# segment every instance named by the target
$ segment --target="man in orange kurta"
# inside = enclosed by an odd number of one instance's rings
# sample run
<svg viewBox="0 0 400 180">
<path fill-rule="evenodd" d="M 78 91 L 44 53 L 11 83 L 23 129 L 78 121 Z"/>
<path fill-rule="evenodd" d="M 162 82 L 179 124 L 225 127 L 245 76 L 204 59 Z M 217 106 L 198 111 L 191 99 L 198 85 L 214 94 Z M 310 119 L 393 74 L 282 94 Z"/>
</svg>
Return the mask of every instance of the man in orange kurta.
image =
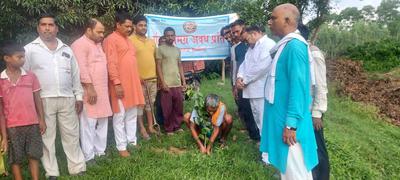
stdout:
<svg viewBox="0 0 400 180">
<path fill-rule="evenodd" d="M 116 15 L 116 30 L 106 38 L 103 43 L 104 49 L 107 59 L 109 78 L 109 88 L 112 108 L 114 113 L 113 118 L 113 125 L 117 149 L 122 157 L 126 157 L 130 155 L 127 149 L 127 144 L 135 146 L 137 145 L 136 131 L 137 127 L 137 115 L 139 106 L 144 106 L 144 98 L 140 81 L 136 60 L 135 49 L 132 43 L 128 38 L 132 31 L 132 21 L 126 12 L 118 12 Z"/>
</svg>

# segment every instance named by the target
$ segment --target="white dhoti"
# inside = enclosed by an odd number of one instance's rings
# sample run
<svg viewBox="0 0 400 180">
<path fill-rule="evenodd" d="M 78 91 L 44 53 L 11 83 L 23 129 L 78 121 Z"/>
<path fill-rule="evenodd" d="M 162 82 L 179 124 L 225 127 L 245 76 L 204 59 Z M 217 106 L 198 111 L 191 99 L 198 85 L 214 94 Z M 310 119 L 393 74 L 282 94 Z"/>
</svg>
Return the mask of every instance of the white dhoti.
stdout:
<svg viewBox="0 0 400 180">
<path fill-rule="evenodd" d="M 80 137 L 81 147 L 86 161 L 88 161 L 94 158 L 96 154 L 98 156 L 105 155 L 105 151 L 107 144 L 108 121 L 108 117 L 98 118 L 92 118 L 88 117 L 85 109 L 84 107 L 80 116 Z"/>
<path fill-rule="evenodd" d="M 128 144 L 136 145 L 137 143 L 137 138 L 136 134 L 137 128 L 137 123 L 138 107 L 128 108 L 130 109 L 125 109 L 123 105 L 121 100 L 118 100 L 118 103 L 120 111 L 119 113 L 114 113 L 113 118 L 113 125 L 114 133 L 116 144 L 116 146 L 119 151 L 123 151 L 126 150 Z"/>
<path fill-rule="evenodd" d="M 281 179 L 284 180 L 312 180 L 312 173 L 311 171 L 307 171 L 304 161 L 304 156 L 302 150 L 302 149 L 299 143 L 297 143 L 294 145 L 289 147 L 288 154 L 286 170 L 285 174 L 281 174 Z"/>
</svg>

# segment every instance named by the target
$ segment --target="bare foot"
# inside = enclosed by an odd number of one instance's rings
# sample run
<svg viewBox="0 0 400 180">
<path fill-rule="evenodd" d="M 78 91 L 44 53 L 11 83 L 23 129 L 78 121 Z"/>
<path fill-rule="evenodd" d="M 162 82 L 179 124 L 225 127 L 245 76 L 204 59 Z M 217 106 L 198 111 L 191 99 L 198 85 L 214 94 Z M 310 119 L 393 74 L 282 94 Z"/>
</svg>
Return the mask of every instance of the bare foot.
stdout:
<svg viewBox="0 0 400 180">
<path fill-rule="evenodd" d="M 124 157 L 129 157 L 130 155 L 130 153 L 126 150 L 122 151 L 119 151 L 119 154 L 120 156 L 126 158 Z"/>
<path fill-rule="evenodd" d="M 175 134 L 172 132 L 169 132 L 165 133 L 169 136 L 171 136 Z"/>
<path fill-rule="evenodd" d="M 150 138 L 150 137 L 146 130 L 142 130 L 140 131 L 143 139 L 145 140 L 149 140 Z"/>
<path fill-rule="evenodd" d="M 157 134 L 158 132 L 152 127 L 147 128 L 149 129 L 149 133 L 153 134 Z"/>
</svg>

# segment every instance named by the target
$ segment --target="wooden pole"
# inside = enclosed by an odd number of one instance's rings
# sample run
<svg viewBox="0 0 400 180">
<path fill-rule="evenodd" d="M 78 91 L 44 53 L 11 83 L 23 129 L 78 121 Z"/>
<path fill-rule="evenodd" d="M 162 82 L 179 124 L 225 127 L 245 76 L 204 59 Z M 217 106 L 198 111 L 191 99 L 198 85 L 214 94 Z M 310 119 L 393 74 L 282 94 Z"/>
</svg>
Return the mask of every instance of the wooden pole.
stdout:
<svg viewBox="0 0 400 180">
<path fill-rule="evenodd" d="M 221 75 L 222 79 L 222 83 L 225 83 L 225 61 L 223 58 L 222 63 L 222 69 L 221 67 L 222 70 Z"/>
</svg>

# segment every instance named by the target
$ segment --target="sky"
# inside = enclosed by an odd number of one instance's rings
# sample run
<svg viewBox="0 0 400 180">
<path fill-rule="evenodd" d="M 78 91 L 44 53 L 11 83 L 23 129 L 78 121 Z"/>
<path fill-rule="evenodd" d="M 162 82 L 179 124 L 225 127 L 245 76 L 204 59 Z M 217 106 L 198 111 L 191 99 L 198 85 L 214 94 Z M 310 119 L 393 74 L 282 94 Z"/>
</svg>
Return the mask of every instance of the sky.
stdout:
<svg viewBox="0 0 400 180">
<path fill-rule="evenodd" d="M 359 9 L 366 5 L 371 5 L 375 7 L 379 6 L 382 0 L 333 0 L 333 12 L 339 12 L 344 9 L 348 7 L 356 7 Z"/>
</svg>

